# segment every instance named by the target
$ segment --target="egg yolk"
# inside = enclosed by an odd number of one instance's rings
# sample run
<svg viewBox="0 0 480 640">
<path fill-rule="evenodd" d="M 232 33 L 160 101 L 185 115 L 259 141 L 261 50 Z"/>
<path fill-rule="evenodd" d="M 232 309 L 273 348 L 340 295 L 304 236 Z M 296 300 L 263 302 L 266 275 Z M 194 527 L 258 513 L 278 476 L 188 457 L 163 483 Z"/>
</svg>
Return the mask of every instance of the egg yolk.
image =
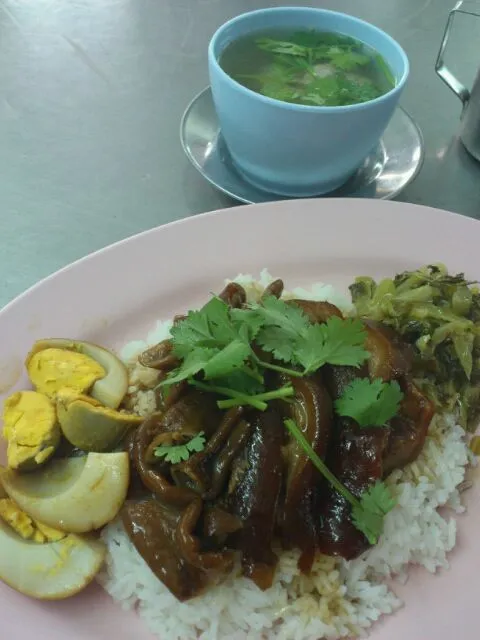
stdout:
<svg viewBox="0 0 480 640">
<path fill-rule="evenodd" d="M 35 464 L 41 464 L 52 454 L 55 447 L 58 443 L 59 435 L 59 428 L 57 424 L 55 407 L 51 400 L 44 395 L 34 391 L 21 391 L 13 394 L 5 400 L 3 415 L 4 426 L 3 435 L 8 444 L 7 451 L 7 461 L 10 468 L 17 469 L 29 461 Z"/>
<path fill-rule="evenodd" d="M 65 533 L 50 527 L 31 518 L 24 512 L 11 500 L 6 497 L 0 500 L 0 517 L 20 536 L 24 539 L 33 541 L 42 544 L 48 542 L 55 542 L 63 539 L 66 535 Z"/>
<path fill-rule="evenodd" d="M 92 358 L 79 352 L 58 348 L 46 348 L 34 354 L 28 362 L 28 372 L 31 380 L 37 390 L 51 397 L 55 396 L 60 389 L 67 388 L 80 392 L 87 392 L 96 381 L 106 376 L 106 370 Z"/>
</svg>

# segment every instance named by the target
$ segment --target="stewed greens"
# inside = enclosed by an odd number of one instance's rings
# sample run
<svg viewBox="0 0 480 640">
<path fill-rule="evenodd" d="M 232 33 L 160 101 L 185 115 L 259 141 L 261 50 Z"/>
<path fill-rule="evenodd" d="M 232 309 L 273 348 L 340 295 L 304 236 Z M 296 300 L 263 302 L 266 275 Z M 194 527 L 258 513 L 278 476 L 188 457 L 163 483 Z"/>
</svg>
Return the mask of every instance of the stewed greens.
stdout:
<svg viewBox="0 0 480 640">
<path fill-rule="evenodd" d="M 417 384 L 434 400 L 439 409 L 458 412 L 462 426 L 471 429 L 475 429 L 480 411 L 480 292 L 476 284 L 466 280 L 463 274 L 449 275 L 444 265 L 437 264 L 423 267 L 415 271 L 402 273 L 393 278 L 384 279 L 377 283 L 371 277 L 358 277 L 350 288 L 354 304 L 359 315 L 388 324 L 405 337 L 416 349 L 415 376 Z"/>
</svg>

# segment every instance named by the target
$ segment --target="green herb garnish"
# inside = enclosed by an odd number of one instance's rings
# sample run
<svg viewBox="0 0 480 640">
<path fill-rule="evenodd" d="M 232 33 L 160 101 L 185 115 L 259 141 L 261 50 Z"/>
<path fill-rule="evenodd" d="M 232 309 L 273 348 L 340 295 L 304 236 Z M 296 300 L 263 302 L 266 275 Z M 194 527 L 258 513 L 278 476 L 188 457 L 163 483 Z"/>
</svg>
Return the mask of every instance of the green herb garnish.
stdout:
<svg viewBox="0 0 480 640">
<path fill-rule="evenodd" d="M 204 432 L 202 431 L 197 434 L 189 441 L 184 444 L 178 445 L 161 445 L 155 449 L 154 454 L 156 457 L 163 458 L 167 462 L 173 464 L 177 464 L 183 461 L 187 461 L 193 452 L 199 452 L 203 450 L 205 446 L 205 439 Z"/>
<path fill-rule="evenodd" d="M 383 530 L 384 517 L 396 506 L 396 502 L 387 486 L 379 480 L 367 490 L 363 492 L 358 500 L 336 477 L 328 468 L 320 457 L 315 452 L 295 422 L 289 418 L 283 422 L 288 431 L 300 445 L 318 470 L 326 479 L 352 506 L 352 521 L 356 528 L 364 534 L 371 545 L 376 544 Z"/>
<path fill-rule="evenodd" d="M 294 33 L 285 38 L 265 37 L 255 38 L 251 45 L 259 50 L 260 56 L 265 56 L 265 64 L 260 59 L 252 73 L 234 73 L 232 77 L 255 91 L 274 99 L 301 104 L 323 106 L 339 106 L 364 102 L 379 97 L 395 86 L 395 79 L 388 65 L 378 53 L 368 51 L 362 43 L 352 38 L 336 34 L 318 32 L 311 30 Z"/>
<path fill-rule="evenodd" d="M 254 304 L 244 309 L 231 309 L 219 298 L 213 297 L 200 311 L 190 311 L 186 318 L 172 328 L 173 353 L 181 359 L 181 365 L 160 384 L 166 386 L 185 380 L 191 385 L 227 398 L 218 402 L 218 406 L 223 409 L 239 405 L 249 405 L 264 411 L 269 401 L 294 396 L 293 386 L 289 384 L 275 390 L 267 390 L 264 385 L 265 370 L 269 369 L 294 377 L 300 377 L 311 374 L 325 364 L 360 366 L 369 356 L 363 346 L 366 335 L 359 320 L 331 318 L 324 324 L 312 324 L 299 307 L 271 296 L 264 299 L 261 304 Z M 258 345 L 283 365 L 267 361 L 255 352 L 253 345 Z"/>
<path fill-rule="evenodd" d="M 268 366 L 270 365 L 263 363 L 265 367 L 285 372 L 297 377 L 308 375 L 327 363 L 337 365 L 358 367 L 367 359 L 369 354 L 363 347 L 366 335 L 361 321 L 354 319 L 342 319 L 333 315 L 324 324 L 312 324 L 300 308 L 271 296 L 265 299 L 261 305 L 257 304 L 251 305 L 249 311 L 243 312 L 248 314 L 248 318 L 254 322 L 256 327 L 260 326 L 255 341 L 266 351 L 272 353 L 276 359 L 300 367 L 301 371 Z"/>
<path fill-rule="evenodd" d="M 376 544 L 383 530 L 384 517 L 395 507 L 397 503 L 386 483 L 378 481 L 361 494 L 359 503 L 352 506 L 352 521 L 356 528 L 362 532 L 371 544 Z"/>
<path fill-rule="evenodd" d="M 400 403 L 403 398 L 403 394 L 397 381 L 384 382 L 380 379 L 371 381 L 367 378 L 357 378 L 348 386 L 342 395 L 335 403 L 335 410 L 341 416 L 349 417 L 356 421 L 361 427 L 374 426 L 383 426 L 398 413 Z"/>
<path fill-rule="evenodd" d="M 182 365 L 175 376 L 168 379 L 170 384 L 189 378 L 202 370 L 205 378 L 210 379 L 223 376 L 243 367 L 245 361 L 251 353 L 250 342 L 255 336 L 259 329 L 253 322 L 249 323 L 236 322 L 230 313 L 229 307 L 217 297 L 213 297 L 200 311 L 190 311 L 185 319 L 173 327 L 171 331 L 174 348 L 173 353 L 183 359 Z"/>
</svg>

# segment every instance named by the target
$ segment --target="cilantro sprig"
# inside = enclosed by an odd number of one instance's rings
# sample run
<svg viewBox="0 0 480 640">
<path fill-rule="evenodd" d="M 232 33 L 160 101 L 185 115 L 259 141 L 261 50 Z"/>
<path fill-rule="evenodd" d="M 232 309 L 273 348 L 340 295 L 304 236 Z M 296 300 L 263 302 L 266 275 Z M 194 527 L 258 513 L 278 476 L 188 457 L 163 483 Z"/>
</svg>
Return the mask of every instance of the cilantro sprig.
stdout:
<svg viewBox="0 0 480 640">
<path fill-rule="evenodd" d="M 243 365 L 251 353 L 250 343 L 254 338 L 260 327 L 252 323 L 239 322 L 233 317 L 227 304 L 217 297 L 213 297 L 206 305 L 198 311 L 190 311 L 186 318 L 172 327 L 173 353 L 184 361 L 174 375 L 168 377 L 168 384 L 172 384 L 189 378 L 202 371 L 206 379 L 218 378 L 239 369 L 246 371 Z"/>
<path fill-rule="evenodd" d="M 380 379 L 370 380 L 366 378 L 357 378 L 347 387 L 342 395 L 335 403 L 335 409 L 338 415 L 353 418 L 361 427 L 374 426 L 386 426 L 387 422 L 397 414 L 404 395 L 397 381 L 384 382 Z"/>
<path fill-rule="evenodd" d="M 288 41 L 275 38 L 256 38 L 254 45 L 269 56 L 269 64 L 248 73 L 234 74 L 235 79 L 246 86 L 269 97 L 288 102 L 328 106 L 343 105 L 367 101 L 377 97 L 395 85 L 395 78 L 381 55 L 367 55 L 360 43 L 348 37 L 302 30 L 289 36 Z M 376 68 L 384 78 L 379 82 L 374 82 L 364 73 L 360 82 L 354 72 L 370 67 Z M 330 67 L 331 72 L 326 75 L 318 73 L 318 65 Z"/>
<path fill-rule="evenodd" d="M 318 470 L 326 479 L 352 506 L 352 521 L 356 528 L 364 534 L 371 545 L 376 544 L 383 531 L 384 516 L 396 506 L 396 502 L 387 486 L 379 481 L 363 492 L 358 500 L 337 478 L 328 468 L 321 458 L 316 453 L 304 436 L 302 432 L 294 421 L 287 418 L 284 423 L 288 431 L 300 445 Z"/>
<path fill-rule="evenodd" d="M 323 324 L 312 324 L 300 308 L 293 304 L 287 304 L 283 300 L 270 296 L 260 304 L 251 305 L 248 311 L 237 310 L 237 317 L 246 313 L 249 319 L 257 328 L 256 341 L 264 350 L 271 353 L 278 360 L 293 364 L 301 368 L 301 371 L 285 370 L 291 375 L 301 376 L 308 375 L 326 364 L 350 366 L 359 367 L 369 356 L 364 347 L 366 335 L 362 322 L 357 319 L 343 319 L 336 316 L 331 317 Z M 262 363 L 265 367 L 269 368 L 268 363 Z"/>
<path fill-rule="evenodd" d="M 362 532 L 371 544 L 376 544 L 384 528 L 384 517 L 395 507 L 397 503 L 387 485 L 380 481 L 378 481 L 361 494 L 359 505 L 352 505 L 352 521 L 356 528 Z"/>
<path fill-rule="evenodd" d="M 260 410 L 266 410 L 268 401 L 294 396 L 293 386 L 288 384 L 273 391 L 266 390 L 264 382 L 265 370 L 273 370 L 294 377 L 301 377 L 311 374 L 325 364 L 360 366 L 368 356 L 368 352 L 363 348 L 366 335 L 360 320 L 333 317 L 323 324 L 313 324 L 300 308 L 269 295 L 259 304 L 252 304 L 242 309 L 231 309 L 219 297 L 214 297 L 198 311 L 190 311 L 186 318 L 172 328 L 173 353 L 180 359 L 180 365 L 161 384 L 166 386 L 186 380 L 192 385 L 226 398 L 218 401 L 219 407 L 224 409 L 239 405 L 249 405 Z M 275 362 L 268 361 L 268 356 L 259 356 L 256 347 L 260 347 L 265 354 L 271 355 Z"/>
<path fill-rule="evenodd" d="M 184 444 L 176 445 L 162 445 L 155 448 L 154 455 L 159 458 L 164 458 L 165 461 L 176 465 L 182 461 L 187 461 L 193 452 L 199 452 L 203 450 L 205 446 L 205 439 L 204 432 L 201 431 Z"/>
</svg>

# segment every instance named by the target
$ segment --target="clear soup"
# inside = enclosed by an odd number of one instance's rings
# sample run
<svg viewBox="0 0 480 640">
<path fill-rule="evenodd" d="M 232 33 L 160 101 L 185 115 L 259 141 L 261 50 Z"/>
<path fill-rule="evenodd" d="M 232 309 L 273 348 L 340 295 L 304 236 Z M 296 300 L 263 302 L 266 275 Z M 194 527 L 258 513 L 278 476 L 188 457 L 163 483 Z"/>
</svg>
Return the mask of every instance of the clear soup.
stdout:
<svg viewBox="0 0 480 640">
<path fill-rule="evenodd" d="M 311 30 L 277 30 L 258 32 L 238 39 L 227 46 L 220 56 L 219 64 L 226 73 L 245 87 L 270 98 L 291 103 L 314 106 L 340 106 L 366 102 L 383 95 L 392 89 L 396 83 L 392 70 L 380 54 L 360 41 L 341 34 Z"/>
</svg>

